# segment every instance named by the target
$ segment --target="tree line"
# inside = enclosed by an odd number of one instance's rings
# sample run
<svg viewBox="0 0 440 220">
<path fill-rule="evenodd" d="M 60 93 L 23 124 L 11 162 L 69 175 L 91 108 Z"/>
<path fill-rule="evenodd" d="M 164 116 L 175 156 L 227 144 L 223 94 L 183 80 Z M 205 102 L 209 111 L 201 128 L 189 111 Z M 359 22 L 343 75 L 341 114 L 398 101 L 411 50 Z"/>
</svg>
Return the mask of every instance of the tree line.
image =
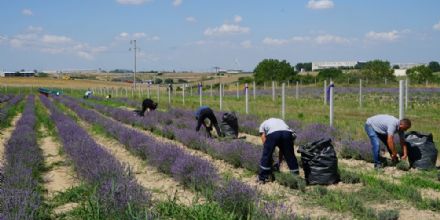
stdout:
<svg viewBox="0 0 440 220">
<path fill-rule="evenodd" d="M 268 81 L 275 81 L 279 82 L 286 81 L 301 81 L 304 83 L 312 83 L 318 80 L 320 81 L 330 79 L 337 82 L 339 81 L 344 82 L 356 81 L 360 79 L 367 79 L 372 82 L 383 82 L 385 79 L 389 81 L 396 81 L 397 79 L 394 73 L 394 69 L 400 69 L 398 65 L 391 66 L 390 61 L 378 60 L 374 60 L 358 64 L 353 68 L 333 68 L 318 70 L 317 75 L 303 74 L 299 74 L 300 70 L 308 71 L 312 71 L 312 63 L 299 63 L 293 66 L 285 60 L 271 59 L 264 59 L 255 67 L 253 76 L 257 84 L 261 84 Z M 407 70 L 407 77 L 414 83 L 423 83 L 427 81 L 432 82 L 440 82 L 440 64 L 436 61 L 432 61 L 427 65 L 422 65 L 413 67 Z"/>
</svg>

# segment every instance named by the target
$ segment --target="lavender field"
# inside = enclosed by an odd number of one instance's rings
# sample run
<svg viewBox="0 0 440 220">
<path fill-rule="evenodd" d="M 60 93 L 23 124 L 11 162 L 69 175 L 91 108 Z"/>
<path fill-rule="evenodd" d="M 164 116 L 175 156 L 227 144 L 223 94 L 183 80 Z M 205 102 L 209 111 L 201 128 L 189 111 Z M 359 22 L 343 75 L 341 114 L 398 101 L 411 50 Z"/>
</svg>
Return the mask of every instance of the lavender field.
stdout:
<svg viewBox="0 0 440 220">
<path fill-rule="evenodd" d="M 338 154 L 341 183 L 328 186 L 310 186 L 306 184 L 302 170 L 299 178 L 293 178 L 288 172 L 287 166 L 283 165 L 274 182 L 262 185 L 255 182 L 263 146 L 257 137 L 259 124 L 267 117 L 280 117 L 280 89 L 276 90 L 275 102 L 271 90 L 259 90 L 255 100 L 249 96 L 250 114 L 245 114 L 243 92 L 237 97 L 234 90 L 225 92 L 223 110 L 219 110 L 219 97 L 215 91 L 211 97 L 209 90 L 204 92 L 203 104 L 212 106 L 218 119 L 224 111 L 237 111 L 240 125 L 240 135 L 247 138 L 235 140 L 205 137 L 204 132 L 195 132 L 194 110 L 200 103 L 200 97 L 188 93 L 183 104 L 181 94 L 177 92 L 171 96 L 163 93 L 159 99 L 159 111 L 150 112 L 144 117 L 137 116 L 132 110 L 139 108 L 140 97 L 116 96 L 109 100 L 97 94 L 90 99 L 82 99 L 80 90 L 58 96 L 44 96 L 32 94 L 0 94 L 0 108 L 2 123 L 1 131 L 2 144 L 0 169 L 1 175 L 1 201 L 0 218 L 6 219 L 289 219 L 440 219 L 440 184 L 437 170 L 424 171 L 412 169 L 405 171 L 389 165 L 380 173 L 373 169 L 370 145 L 363 132 L 362 125 L 368 116 L 377 113 L 397 114 L 397 88 L 372 88 L 364 90 L 363 107 L 359 106 L 356 88 L 339 88 L 335 92 L 335 127 L 328 126 L 328 106 L 324 105 L 321 88 L 304 88 L 297 100 L 294 87 L 287 90 L 286 122 L 297 132 L 296 147 L 324 137 L 331 138 Z M 410 90 L 409 102 L 405 114 L 413 120 L 414 129 L 433 133 L 434 139 L 438 143 L 440 132 L 436 123 L 440 122 L 439 110 L 440 91 L 435 88 L 415 88 Z M 71 178 L 66 179 L 61 174 L 68 171 Z M 64 158 L 50 164 L 52 157 Z"/>
</svg>

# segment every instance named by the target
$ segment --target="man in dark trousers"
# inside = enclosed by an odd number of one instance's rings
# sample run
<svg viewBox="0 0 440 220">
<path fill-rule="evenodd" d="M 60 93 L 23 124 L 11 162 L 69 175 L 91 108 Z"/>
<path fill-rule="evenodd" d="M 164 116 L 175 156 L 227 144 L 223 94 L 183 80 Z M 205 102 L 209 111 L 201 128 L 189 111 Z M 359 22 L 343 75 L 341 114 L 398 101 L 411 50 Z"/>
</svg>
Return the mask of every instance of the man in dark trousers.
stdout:
<svg viewBox="0 0 440 220">
<path fill-rule="evenodd" d="M 140 113 L 141 116 L 144 116 L 145 111 L 152 111 L 156 109 L 158 104 L 159 103 L 156 103 L 152 100 L 148 98 L 144 100 L 143 99 L 142 107 L 142 111 Z"/>
<path fill-rule="evenodd" d="M 208 137 L 212 137 L 211 132 L 214 126 L 216 130 L 218 135 L 218 136 L 222 136 L 222 134 L 215 116 L 213 110 L 206 106 L 202 106 L 195 112 L 195 117 L 197 121 L 196 131 L 198 132 L 199 131 L 202 124 L 205 126 L 207 134 Z"/>
<path fill-rule="evenodd" d="M 374 163 L 374 167 L 377 169 L 381 169 L 383 166 L 380 160 L 380 149 L 379 140 L 383 142 L 387 147 L 393 161 L 394 162 L 398 162 L 397 151 L 395 145 L 393 136 L 396 132 L 400 138 L 400 144 L 402 148 L 403 154 L 402 159 L 407 159 L 407 148 L 406 143 L 404 137 L 404 132 L 411 127 L 411 121 L 405 118 L 400 120 L 394 117 L 394 116 L 382 114 L 383 115 L 376 115 L 368 118 L 365 124 L 365 130 L 370 140 L 372 147 Z"/>
<path fill-rule="evenodd" d="M 260 163 L 260 169 L 258 177 L 258 182 L 263 183 L 274 180 L 274 177 L 272 173 L 272 166 L 273 160 L 272 156 L 276 146 L 278 146 L 280 151 L 280 155 L 282 155 L 286 161 L 292 175 L 299 175 L 298 163 L 294 153 L 293 143 L 294 145 L 293 135 L 293 131 L 289 127 L 283 120 L 275 118 L 271 118 L 261 123 L 259 130 L 264 147 L 263 150 L 263 154 Z"/>
</svg>

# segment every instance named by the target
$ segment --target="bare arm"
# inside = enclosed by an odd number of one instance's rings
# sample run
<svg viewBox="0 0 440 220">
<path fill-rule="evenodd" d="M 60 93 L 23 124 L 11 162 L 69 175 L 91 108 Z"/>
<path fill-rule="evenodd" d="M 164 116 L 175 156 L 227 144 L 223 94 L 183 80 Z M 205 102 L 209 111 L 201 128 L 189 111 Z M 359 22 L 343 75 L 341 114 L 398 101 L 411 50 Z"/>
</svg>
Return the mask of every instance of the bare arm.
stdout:
<svg viewBox="0 0 440 220">
<path fill-rule="evenodd" d="M 265 133 L 261 133 L 261 139 L 263 144 L 264 144 L 266 140 L 266 137 Z"/>
<path fill-rule="evenodd" d="M 403 154 L 402 159 L 406 160 L 408 155 L 407 152 L 407 145 L 405 141 L 401 136 L 400 138 L 400 144 L 402 148 L 403 152 Z"/>
<path fill-rule="evenodd" d="M 387 139 L 387 143 L 390 151 L 391 151 L 391 155 L 392 159 L 393 159 L 397 158 L 397 154 L 394 144 L 393 135 L 388 135 Z"/>
</svg>

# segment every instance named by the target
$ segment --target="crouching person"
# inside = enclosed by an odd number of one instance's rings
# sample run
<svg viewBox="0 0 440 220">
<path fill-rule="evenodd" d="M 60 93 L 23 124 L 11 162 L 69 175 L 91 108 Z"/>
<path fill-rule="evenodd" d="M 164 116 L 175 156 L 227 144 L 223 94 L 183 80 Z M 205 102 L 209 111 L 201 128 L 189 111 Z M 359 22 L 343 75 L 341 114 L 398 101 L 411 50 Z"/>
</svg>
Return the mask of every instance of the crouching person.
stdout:
<svg viewBox="0 0 440 220">
<path fill-rule="evenodd" d="M 156 103 L 152 100 L 147 98 L 148 99 L 143 100 L 142 107 L 142 109 L 139 114 L 140 116 L 144 116 L 146 110 L 147 111 L 149 112 L 155 110 L 157 107 L 158 103 Z"/>
<path fill-rule="evenodd" d="M 271 118 L 261 123 L 259 130 L 263 144 L 263 152 L 262 157 L 260 163 L 260 169 L 258 179 L 259 183 L 263 183 L 274 180 L 273 171 L 273 165 L 272 167 L 273 160 L 272 156 L 276 146 L 278 146 L 280 153 L 284 159 L 286 161 L 292 175 L 299 175 L 298 163 L 294 153 L 294 147 L 293 149 L 294 140 L 292 135 L 293 131 L 289 127 L 283 120 L 275 118 Z"/>
<path fill-rule="evenodd" d="M 206 106 L 202 106 L 195 112 L 195 117 L 197 121 L 196 131 L 199 132 L 200 128 L 202 125 L 206 128 L 207 136 L 211 138 L 212 136 L 211 131 L 213 130 L 213 126 L 215 128 L 218 135 L 218 136 L 222 136 L 222 134 L 215 116 L 213 110 Z"/>
</svg>

